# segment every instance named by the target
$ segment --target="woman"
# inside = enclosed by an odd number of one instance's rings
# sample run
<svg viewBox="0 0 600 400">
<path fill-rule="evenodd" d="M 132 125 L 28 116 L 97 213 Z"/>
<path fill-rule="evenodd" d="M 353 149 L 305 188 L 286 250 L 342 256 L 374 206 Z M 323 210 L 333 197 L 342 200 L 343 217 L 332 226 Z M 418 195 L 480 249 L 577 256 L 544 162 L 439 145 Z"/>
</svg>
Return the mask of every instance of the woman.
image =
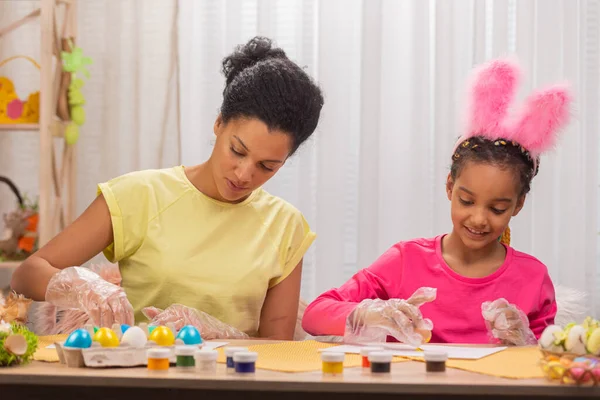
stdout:
<svg viewBox="0 0 600 400">
<path fill-rule="evenodd" d="M 270 39 L 255 37 L 223 60 L 222 70 L 226 78 L 221 108 L 214 124 L 216 141 L 210 158 L 200 165 L 133 172 L 98 185 L 98 196 L 80 217 L 22 264 L 15 272 L 11 283 L 14 290 L 38 301 L 46 301 L 59 307 L 84 310 L 96 325 L 109 326 L 114 322 L 131 324 L 150 319 L 153 324 L 174 322 L 178 325 L 190 323 L 198 325 L 204 337 L 242 337 L 247 335 L 291 340 L 295 328 L 300 288 L 302 259 L 315 237 L 301 213 L 285 201 L 269 194 L 261 188 L 316 129 L 324 99 L 319 88 L 299 66 L 289 60 L 282 49 L 273 47 Z M 122 287 L 108 282 L 89 269 L 79 267 L 101 251 L 112 262 L 118 262 L 122 278 Z"/>
</svg>

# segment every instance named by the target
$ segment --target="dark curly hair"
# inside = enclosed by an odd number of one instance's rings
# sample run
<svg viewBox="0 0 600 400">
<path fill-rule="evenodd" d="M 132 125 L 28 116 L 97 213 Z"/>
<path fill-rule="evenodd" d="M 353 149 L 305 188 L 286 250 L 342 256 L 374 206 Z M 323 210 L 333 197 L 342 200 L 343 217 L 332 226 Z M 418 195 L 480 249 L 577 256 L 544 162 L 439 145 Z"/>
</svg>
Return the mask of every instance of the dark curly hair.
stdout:
<svg viewBox="0 0 600 400">
<path fill-rule="evenodd" d="M 225 124 L 232 119 L 243 117 L 259 119 L 271 129 L 281 130 L 293 138 L 290 156 L 312 135 L 317 126 L 324 101 L 321 90 L 302 68 L 288 58 L 283 49 L 272 46 L 272 40 L 258 35 L 243 45 L 238 46 L 233 53 L 222 60 L 222 71 L 226 79 L 226 83 L 223 93 L 223 100 L 220 112 Z"/>
<path fill-rule="evenodd" d="M 534 163 L 528 152 L 517 143 L 502 139 L 491 140 L 480 136 L 474 136 L 460 143 L 453 155 L 450 173 L 453 180 L 457 179 L 465 165 L 469 162 L 492 164 L 504 169 L 512 169 L 518 179 L 520 187 L 520 196 L 527 194 L 530 190 L 531 182 L 534 176 L 537 174 L 539 166 L 539 158 L 537 161 L 537 166 L 534 171 Z"/>
</svg>

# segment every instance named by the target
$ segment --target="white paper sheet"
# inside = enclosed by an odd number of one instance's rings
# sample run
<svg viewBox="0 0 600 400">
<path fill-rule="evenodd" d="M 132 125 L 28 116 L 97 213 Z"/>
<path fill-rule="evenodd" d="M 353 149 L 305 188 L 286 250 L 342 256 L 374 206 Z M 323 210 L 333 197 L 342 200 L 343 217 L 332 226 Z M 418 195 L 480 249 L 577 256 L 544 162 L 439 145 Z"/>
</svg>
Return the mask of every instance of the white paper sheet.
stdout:
<svg viewBox="0 0 600 400">
<path fill-rule="evenodd" d="M 383 347 L 387 350 L 392 352 L 395 356 L 414 357 L 423 357 L 423 351 L 427 350 L 447 352 L 449 359 L 461 359 L 476 360 L 504 350 L 507 347 L 470 347 L 454 346 L 432 345 L 421 345 L 420 350 L 408 345 L 399 343 L 378 343 L 377 346 Z M 365 346 L 341 345 L 319 350 L 322 351 L 328 351 L 341 352 L 353 354 L 360 354 L 360 349 Z"/>
<path fill-rule="evenodd" d="M 227 342 L 210 341 L 208 342 L 204 342 L 203 346 L 201 347 L 204 349 L 216 349 L 227 345 L 229 343 Z"/>
</svg>

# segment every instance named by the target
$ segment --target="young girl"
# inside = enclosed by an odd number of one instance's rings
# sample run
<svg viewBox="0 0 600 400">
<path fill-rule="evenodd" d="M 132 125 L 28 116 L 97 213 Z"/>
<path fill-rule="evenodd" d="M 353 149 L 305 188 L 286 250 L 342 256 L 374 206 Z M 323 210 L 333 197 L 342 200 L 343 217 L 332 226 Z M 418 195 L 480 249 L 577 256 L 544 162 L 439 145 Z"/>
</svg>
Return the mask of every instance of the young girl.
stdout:
<svg viewBox="0 0 600 400">
<path fill-rule="evenodd" d="M 552 324 L 557 310 L 553 286 L 545 265 L 532 256 L 513 249 L 506 240 L 509 222 L 522 209 L 532 179 L 538 172 L 540 154 L 552 146 L 557 132 L 567 121 L 569 96 L 565 88 L 555 87 L 536 93 L 529 98 L 519 118 L 510 121 L 505 117 L 517 86 L 518 68 L 508 61 L 496 60 L 483 66 L 474 74 L 467 128 L 453 150 L 451 170 L 447 178 L 446 191 L 451 204 L 452 232 L 440 236 L 399 242 L 390 248 L 369 267 L 360 271 L 341 287 L 327 291 L 308 306 L 303 317 L 303 328 L 311 335 L 342 335 L 347 342 L 368 342 L 383 341 L 390 337 L 416 346 L 424 342 L 486 343 L 491 340 L 516 345 L 534 343 L 547 325 Z"/>
<path fill-rule="evenodd" d="M 102 326 L 150 320 L 151 324 L 196 324 L 204 338 L 253 336 L 291 339 L 296 326 L 303 256 L 315 238 L 302 214 L 289 203 L 264 191 L 261 186 L 274 176 L 287 160 L 315 131 L 323 104 L 322 91 L 304 71 L 266 38 L 256 37 L 224 59 L 222 66 L 226 80 L 221 108 L 213 127 L 216 140 L 210 159 L 198 165 L 132 172 L 100 184 L 97 198 L 77 220 L 25 261 L 13 274 L 12 285 L 14 290 L 38 301 L 46 301 L 63 309 L 75 309 L 86 313 L 94 324 Z M 103 279 L 91 269 L 78 267 L 102 250 L 109 261 L 119 263 L 121 286 Z"/>
</svg>

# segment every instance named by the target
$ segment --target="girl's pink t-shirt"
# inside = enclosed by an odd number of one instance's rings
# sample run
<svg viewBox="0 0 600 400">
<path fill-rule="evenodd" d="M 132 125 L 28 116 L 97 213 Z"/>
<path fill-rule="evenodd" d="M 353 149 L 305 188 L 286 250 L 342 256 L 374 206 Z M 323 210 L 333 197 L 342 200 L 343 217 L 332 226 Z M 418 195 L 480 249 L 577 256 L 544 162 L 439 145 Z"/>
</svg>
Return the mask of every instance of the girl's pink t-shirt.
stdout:
<svg viewBox="0 0 600 400">
<path fill-rule="evenodd" d="M 422 305 L 420 309 L 424 317 L 433 320 L 432 343 L 490 343 L 490 337 L 481 312 L 481 303 L 502 298 L 519 307 L 528 317 L 531 329 L 538 339 L 545 328 L 554 322 L 557 309 L 554 288 L 545 265 L 535 258 L 506 246 L 506 256 L 503 265 L 491 275 L 481 278 L 470 278 L 459 275 L 449 267 L 442 257 L 440 236 L 400 242 L 390 248 L 369 267 L 360 271 L 340 287 L 323 293 L 308 306 L 303 316 L 302 325 L 305 331 L 312 335 L 344 335 L 346 318 L 359 302 L 365 299 L 388 299 L 392 298 L 407 299 L 420 287 L 437 287 L 437 297 L 433 302 Z"/>
</svg>

